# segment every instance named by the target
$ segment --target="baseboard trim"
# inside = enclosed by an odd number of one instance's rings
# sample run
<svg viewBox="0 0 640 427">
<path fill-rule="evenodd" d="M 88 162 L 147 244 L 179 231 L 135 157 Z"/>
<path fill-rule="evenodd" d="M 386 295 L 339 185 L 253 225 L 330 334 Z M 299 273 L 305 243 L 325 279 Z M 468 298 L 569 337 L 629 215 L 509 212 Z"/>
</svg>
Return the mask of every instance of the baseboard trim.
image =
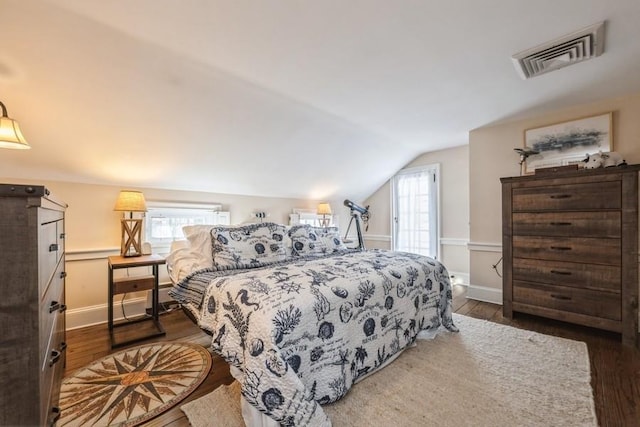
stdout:
<svg viewBox="0 0 640 427">
<path fill-rule="evenodd" d="M 491 288 L 487 287 L 469 284 L 467 291 L 467 298 L 499 305 L 502 305 L 503 301 L 502 294 L 502 289 Z"/>
<path fill-rule="evenodd" d="M 465 273 L 452 271 L 449 271 L 450 278 L 451 284 L 468 286 L 470 281 L 470 277 L 469 273 Z"/>
<path fill-rule="evenodd" d="M 66 311 L 66 329 L 71 330 L 99 324 L 106 324 L 108 317 L 108 304 L 102 304 L 91 306 L 83 307 L 76 309 L 70 309 Z M 127 317 L 135 317 L 146 313 L 147 300 L 146 296 L 124 300 L 124 307 Z M 124 320 L 119 300 L 117 298 L 114 302 L 114 321 Z"/>
</svg>

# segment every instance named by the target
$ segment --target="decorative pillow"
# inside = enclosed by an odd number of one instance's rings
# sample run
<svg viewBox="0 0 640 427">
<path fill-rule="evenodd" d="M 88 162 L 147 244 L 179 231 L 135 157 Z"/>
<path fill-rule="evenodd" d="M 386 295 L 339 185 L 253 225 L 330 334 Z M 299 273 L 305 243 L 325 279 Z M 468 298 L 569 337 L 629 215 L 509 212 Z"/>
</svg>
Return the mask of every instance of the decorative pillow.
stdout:
<svg viewBox="0 0 640 427">
<path fill-rule="evenodd" d="M 336 227 L 330 227 L 326 228 L 320 227 L 314 227 L 307 224 L 292 226 L 289 232 L 292 243 L 291 255 L 296 256 L 319 256 L 337 251 L 347 250 L 346 247 L 340 238 L 339 231 Z"/>
<path fill-rule="evenodd" d="M 313 227 L 319 239 L 326 248 L 329 253 L 339 251 L 343 251 L 348 249 L 342 240 L 338 227 Z"/>
<path fill-rule="evenodd" d="M 260 223 L 236 227 L 216 227 L 211 230 L 213 267 L 219 270 L 259 267 L 286 259 L 286 253 L 284 244 L 285 226 L 273 223 Z"/>
</svg>

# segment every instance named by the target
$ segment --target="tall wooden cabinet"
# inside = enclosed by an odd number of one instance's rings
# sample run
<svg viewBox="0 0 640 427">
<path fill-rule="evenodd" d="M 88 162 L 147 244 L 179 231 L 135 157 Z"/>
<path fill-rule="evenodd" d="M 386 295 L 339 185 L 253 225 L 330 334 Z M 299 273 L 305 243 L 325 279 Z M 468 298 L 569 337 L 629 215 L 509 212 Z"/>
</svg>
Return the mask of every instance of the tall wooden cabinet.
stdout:
<svg viewBox="0 0 640 427">
<path fill-rule="evenodd" d="M 638 326 L 638 174 L 640 165 L 631 165 L 626 167 L 558 172 L 547 174 L 502 178 L 503 228 L 503 310 L 505 317 L 511 318 L 514 312 L 527 313 L 621 333 L 624 345 L 637 346 Z"/>
<path fill-rule="evenodd" d="M 0 184 L 0 287 L 2 294 L 0 301 L 0 400 L 0 425 L 33 425 L 46 426 L 54 424 L 59 415 L 59 409 L 57 405 L 65 361 L 65 240 L 64 222 L 66 205 L 54 199 L 45 187 L 5 184 Z"/>
</svg>

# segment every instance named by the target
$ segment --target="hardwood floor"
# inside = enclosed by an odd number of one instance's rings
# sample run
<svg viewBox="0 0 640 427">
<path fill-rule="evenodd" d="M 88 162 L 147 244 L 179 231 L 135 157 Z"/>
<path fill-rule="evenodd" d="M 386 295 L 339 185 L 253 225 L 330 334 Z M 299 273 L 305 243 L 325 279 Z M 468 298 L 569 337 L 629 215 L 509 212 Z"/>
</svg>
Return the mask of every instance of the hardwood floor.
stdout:
<svg viewBox="0 0 640 427">
<path fill-rule="evenodd" d="M 588 328 L 522 314 L 511 320 L 503 318 L 501 306 L 472 300 L 466 298 L 466 287 L 455 285 L 453 306 L 456 313 L 547 334 L 587 342 L 592 374 L 592 385 L 597 416 L 601 427 L 640 427 L 640 351 L 621 346 L 619 334 Z M 98 325 L 67 332 L 67 355 L 66 374 L 112 352 L 110 348 L 108 334 L 106 325 Z M 161 321 L 167 333 L 166 337 L 149 341 L 181 340 L 199 334 L 204 334 L 182 311 L 177 310 L 161 315 Z M 182 403 L 198 398 L 210 392 L 222 384 L 233 382 L 227 365 L 219 356 L 214 356 L 212 369 L 206 380 L 188 397 Z M 190 426 L 179 405 L 147 422 L 144 426 L 169 426 L 173 427 Z"/>
</svg>

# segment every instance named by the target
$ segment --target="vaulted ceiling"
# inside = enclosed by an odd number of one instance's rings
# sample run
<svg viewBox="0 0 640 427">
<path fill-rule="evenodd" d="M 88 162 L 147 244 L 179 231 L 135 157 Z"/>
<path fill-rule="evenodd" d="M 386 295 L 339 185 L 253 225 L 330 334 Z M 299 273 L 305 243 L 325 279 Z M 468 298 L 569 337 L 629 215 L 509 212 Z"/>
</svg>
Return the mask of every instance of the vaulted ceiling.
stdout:
<svg viewBox="0 0 640 427">
<path fill-rule="evenodd" d="M 468 130 L 550 110 L 640 91 L 640 3 L 636 0 L 477 0 L 455 1 L 403 0 L 331 0 L 313 1 L 207 0 L 0 0 L 0 96 L 33 148 L 27 151 L 1 150 L 0 176 L 269 196 L 327 199 L 346 197 L 363 200 L 412 159 L 424 152 L 466 144 Z M 519 79 L 511 62 L 510 55 L 606 19 L 605 53 L 598 58 L 528 80 Z"/>
</svg>

